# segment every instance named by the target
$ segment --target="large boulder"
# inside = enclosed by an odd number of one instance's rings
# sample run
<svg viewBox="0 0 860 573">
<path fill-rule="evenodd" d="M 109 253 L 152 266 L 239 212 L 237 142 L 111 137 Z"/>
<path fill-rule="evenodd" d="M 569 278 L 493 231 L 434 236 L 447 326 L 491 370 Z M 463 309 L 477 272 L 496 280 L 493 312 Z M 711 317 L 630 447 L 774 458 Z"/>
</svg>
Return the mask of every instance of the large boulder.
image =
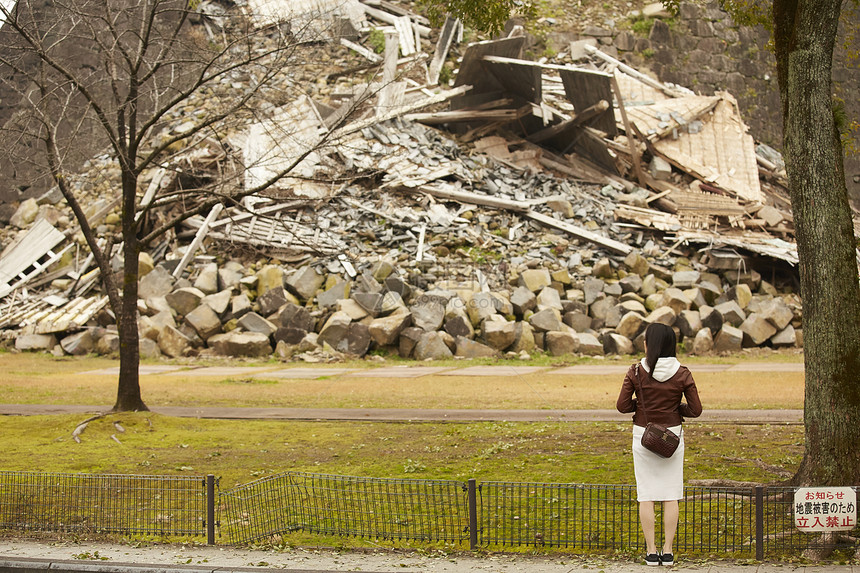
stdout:
<svg viewBox="0 0 860 573">
<path fill-rule="evenodd" d="M 429 332 L 439 330 L 443 323 L 445 316 L 445 303 L 431 299 L 423 299 L 412 305 L 409 309 L 412 315 L 412 321 L 415 326 Z"/>
<path fill-rule="evenodd" d="M 593 334 L 587 333 L 578 333 L 577 337 L 579 341 L 579 345 L 578 352 L 585 355 L 593 356 L 602 355 L 603 353 L 603 345 Z"/>
<path fill-rule="evenodd" d="M 317 305 L 321 308 L 325 309 L 333 307 L 336 305 L 337 301 L 349 298 L 350 294 L 350 283 L 341 280 L 337 282 L 329 288 L 317 295 Z"/>
<path fill-rule="evenodd" d="M 20 351 L 43 351 L 53 349 L 58 343 L 57 338 L 51 334 L 22 334 L 17 337 L 15 341 L 15 348 Z"/>
<path fill-rule="evenodd" d="M 546 287 L 538 293 L 536 302 L 538 310 L 553 309 L 561 312 L 563 309 L 559 291 L 552 287 Z"/>
<path fill-rule="evenodd" d="M 526 322 L 515 322 L 515 338 L 513 343 L 509 348 L 510 351 L 518 353 L 525 352 L 532 352 L 536 347 L 536 343 L 533 328 Z"/>
<path fill-rule="evenodd" d="M 199 273 L 193 284 L 194 287 L 206 294 L 213 294 L 218 292 L 218 268 L 216 263 L 209 263 L 202 268 Z"/>
<path fill-rule="evenodd" d="M 513 307 L 514 313 L 521 318 L 526 311 L 533 310 L 536 306 L 536 296 L 530 289 L 524 286 L 518 286 L 512 291 L 510 301 Z"/>
<path fill-rule="evenodd" d="M 729 352 L 738 352 L 742 349 L 743 337 L 744 333 L 738 328 L 732 326 L 726 322 L 714 338 L 714 343 L 713 350 L 718 353 Z"/>
<path fill-rule="evenodd" d="M 744 334 L 744 340 L 745 346 L 759 346 L 765 342 L 778 332 L 776 327 L 762 316 L 756 313 L 750 313 L 741 325 L 740 329 Z"/>
<path fill-rule="evenodd" d="M 483 331 L 483 340 L 489 346 L 500 351 L 504 351 L 514 343 L 516 336 L 516 323 L 503 320 L 488 320 L 484 322 L 482 329 Z"/>
<path fill-rule="evenodd" d="M 553 356 L 559 356 L 576 353 L 580 348 L 580 343 L 579 336 L 569 331 L 552 331 L 545 333 L 544 340 L 544 344 L 548 353 Z"/>
<path fill-rule="evenodd" d="M 201 303 L 208 306 L 219 316 L 225 314 L 231 302 L 232 294 L 232 290 L 226 289 L 216 293 L 207 295 L 202 299 Z"/>
<path fill-rule="evenodd" d="M 445 319 L 444 326 L 444 331 L 455 337 L 464 337 L 469 339 L 473 339 L 475 335 L 474 328 L 469 318 L 464 314 L 455 314 L 451 317 L 450 312 L 448 318 Z"/>
<path fill-rule="evenodd" d="M 275 286 L 268 289 L 256 299 L 260 312 L 264 316 L 269 316 L 275 312 L 288 302 L 286 289 L 282 286 Z"/>
<path fill-rule="evenodd" d="M 263 334 L 269 337 L 279 328 L 276 325 L 258 314 L 254 312 L 248 312 L 237 321 L 237 326 L 248 332 L 255 332 Z"/>
<path fill-rule="evenodd" d="M 175 327 L 166 324 L 158 333 L 157 343 L 160 350 L 163 354 L 173 358 L 177 358 L 185 356 L 192 348 L 192 340 Z"/>
<path fill-rule="evenodd" d="M 692 344 L 691 353 L 697 355 L 701 355 L 709 353 L 713 349 L 714 341 L 710 328 L 701 328 L 696 334 Z"/>
<path fill-rule="evenodd" d="M 191 287 L 183 287 L 175 290 L 164 296 L 170 306 L 178 315 L 185 316 L 199 306 L 205 294 L 197 288 Z"/>
<path fill-rule="evenodd" d="M 315 322 L 314 318 L 306 308 L 290 303 L 288 303 L 281 311 L 278 317 L 278 321 L 281 327 L 301 329 L 308 332 L 314 330 Z"/>
<path fill-rule="evenodd" d="M 255 275 L 256 279 L 258 297 L 261 296 L 271 289 L 284 286 L 284 271 L 279 265 L 265 265 L 257 271 Z"/>
<path fill-rule="evenodd" d="M 518 285 L 523 287 L 534 293 L 536 293 L 551 284 L 551 277 L 549 271 L 545 269 L 528 269 L 520 273 L 518 280 Z"/>
<path fill-rule="evenodd" d="M 415 359 L 420 360 L 442 359 L 451 358 L 453 354 L 443 338 L 441 333 L 433 331 L 429 332 L 424 332 L 419 338 L 416 344 L 413 352 Z"/>
<path fill-rule="evenodd" d="M 209 339 L 209 346 L 218 354 L 224 356 L 260 357 L 268 355 L 273 352 L 268 336 L 261 333 L 251 332 L 243 332 L 238 330 L 234 330 L 227 333 L 215 335 Z"/>
<path fill-rule="evenodd" d="M 672 287 L 664 290 L 661 306 L 666 306 L 672 309 L 676 315 L 679 315 L 682 311 L 687 310 L 692 306 L 692 301 L 678 288 Z"/>
<path fill-rule="evenodd" d="M 459 335 L 455 340 L 456 349 L 454 355 L 465 358 L 496 357 L 500 355 L 499 351 L 481 343 Z"/>
<path fill-rule="evenodd" d="M 681 333 L 684 337 L 694 337 L 703 327 L 699 312 L 694 310 L 684 310 L 679 313 L 675 324 L 679 329 Z"/>
<path fill-rule="evenodd" d="M 616 327 L 616 332 L 622 336 L 631 340 L 633 340 L 646 326 L 645 318 L 637 312 L 627 312 L 622 318 Z"/>
<path fill-rule="evenodd" d="M 633 354 L 634 350 L 632 341 L 626 337 L 616 333 L 606 333 L 603 338 L 603 350 L 605 354 L 611 354 L 626 355 Z"/>
<path fill-rule="evenodd" d="M 540 332 L 559 331 L 565 330 L 558 310 L 550 308 L 546 308 L 529 317 L 528 323 L 536 330 Z"/>
<path fill-rule="evenodd" d="M 793 318 L 793 312 L 781 297 L 773 298 L 773 299 L 762 308 L 761 315 L 779 330 L 784 330 L 789 326 Z"/>
<path fill-rule="evenodd" d="M 201 304 L 185 316 L 185 322 L 193 328 L 204 342 L 212 336 L 221 332 L 222 328 L 221 322 L 218 316 L 212 308 L 206 304 Z"/>
<path fill-rule="evenodd" d="M 739 327 L 744 321 L 746 319 L 746 315 L 736 300 L 730 300 L 714 306 L 715 310 L 721 314 L 723 322 L 735 327 Z"/>
<path fill-rule="evenodd" d="M 139 280 L 138 289 L 138 297 L 145 300 L 155 297 L 163 297 L 172 291 L 175 280 L 171 274 L 161 266 L 156 266 L 154 269 Z"/>
<path fill-rule="evenodd" d="M 476 328 L 480 327 L 481 323 L 490 318 L 498 314 L 497 308 L 500 304 L 498 299 L 488 292 L 480 292 L 473 294 L 466 304 L 466 310 L 473 325 Z"/>
<path fill-rule="evenodd" d="M 402 331 L 411 325 L 412 319 L 411 313 L 403 313 L 375 319 L 369 324 L 369 333 L 373 341 L 380 346 L 389 346 L 396 343 Z"/>
<path fill-rule="evenodd" d="M 325 281 L 325 277 L 319 273 L 311 266 L 306 266 L 293 273 L 286 281 L 286 287 L 297 296 L 300 300 L 305 301 L 311 300 L 316 294 Z"/>
</svg>

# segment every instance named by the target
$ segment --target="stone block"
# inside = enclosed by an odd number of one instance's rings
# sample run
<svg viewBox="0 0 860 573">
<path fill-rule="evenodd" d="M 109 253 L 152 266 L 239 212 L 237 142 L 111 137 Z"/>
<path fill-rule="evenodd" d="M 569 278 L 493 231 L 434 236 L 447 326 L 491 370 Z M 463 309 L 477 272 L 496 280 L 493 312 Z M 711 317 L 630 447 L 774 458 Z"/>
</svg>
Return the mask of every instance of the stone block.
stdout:
<svg viewBox="0 0 860 573">
<path fill-rule="evenodd" d="M 513 307 L 514 312 L 518 317 L 522 317 L 526 311 L 535 309 L 537 304 L 537 298 L 534 293 L 534 292 L 525 286 L 519 285 L 512 291 L 510 301 Z"/>
<path fill-rule="evenodd" d="M 396 314 L 391 316 L 374 319 L 369 325 L 369 332 L 372 339 L 378 346 L 389 346 L 396 343 L 402 331 L 411 325 L 412 321 L 412 316 L 410 312 L 403 314 Z"/>
<path fill-rule="evenodd" d="M 739 328 L 744 334 L 744 346 L 759 346 L 765 342 L 778 332 L 774 326 L 762 316 L 755 313 L 748 315 Z"/>
<path fill-rule="evenodd" d="M 160 352 L 172 358 L 178 358 L 184 356 L 192 347 L 192 341 L 178 329 L 170 325 L 166 325 L 159 330 L 157 341 Z"/>
<path fill-rule="evenodd" d="M 679 288 L 671 287 L 663 291 L 663 297 L 661 306 L 670 307 L 676 315 L 680 314 L 682 311 L 690 309 L 692 303 Z"/>
<path fill-rule="evenodd" d="M 723 326 L 714 338 L 714 342 L 713 351 L 719 353 L 731 353 L 738 352 L 742 349 L 743 337 L 743 332 L 738 328 L 734 327 L 729 324 L 723 324 Z"/>
<path fill-rule="evenodd" d="M 628 355 L 633 354 L 634 350 L 632 341 L 623 335 L 616 333 L 606 333 L 603 338 L 603 350 L 605 354 L 609 354 Z"/>
<path fill-rule="evenodd" d="M 325 281 L 325 277 L 318 272 L 312 266 L 306 266 L 301 268 L 286 279 L 285 286 L 302 301 L 312 300 Z"/>
<path fill-rule="evenodd" d="M 581 350 L 579 335 L 568 331 L 555 331 L 545 333 L 545 338 L 544 342 L 547 352 L 553 356 L 560 356 L 573 354 Z"/>
<path fill-rule="evenodd" d="M 20 334 L 15 340 L 15 348 L 20 351 L 44 351 L 53 349 L 58 343 L 56 336 L 49 334 L 37 334 Z"/>
<path fill-rule="evenodd" d="M 536 298 L 537 309 L 539 310 L 552 309 L 560 312 L 562 309 L 561 299 L 558 291 L 549 286 L 541 290 L 538 294 Z"/>
<path fill-rule="evenodd" d="M 222 328 L 221 322 L 217 314 L 211 307 L 206 304 L 201 304 L 185 316 L 185 322 L 194 329 L 200 338 L 205 341 L 212 336 L 221 332 Z"/>
<path fill-rule="evenodd" d="M 214 262 L 203 266 L 193 284 L 193 286 L 205 294 L 212 294 L 218 292 L 218 266 Z"/>
<path fill-rule="evenodd" d="M 505 351 L 514 343 L 516 336 L 516 323 L 502 320 L 488 320 L 483 323 L 482 330 L 482 338 L 487 345 L 500 351 Z"/>
<path fill-rule="evenodd" d="M 577 333 L 579 344 L 578 352 L 585 355 L 594 356 L 603 355 L 603 345 L 593 334 L 587 333 Z"/>
<path fill-rule="evenodd" d="M 147 300 L 153 297 L 163 297 L 172 291 L 175 280 L 170 273 L 160 266 L 156 266 L 154 269 L 139 280 L 138 289 L 138 297 L 142 299 Z"/>
<path fill-rule="evenodd" d="M 683 310 L 678 316 L 675 323 L 684 337 L 693 337 L 704 328 L 703 326 L 699 312 L 694 310 Z"/>
<path fill-rule="evenodd" d="M 736 327 L 740 326 L 746 318 L 746 315 L 739 305 L 734 299 L 717 305 L 714 307 L 716 311 L 720 313 L 724 322 Z"/>
<path fill-rule="evenodd" d="M 696 333 L 690 352 L 696 355 L 701 355 L 709 353 L 713 349 L 714 341 L 710 328 L 703 328 L 698 332 Z"/>
<path fill-rule="evenodd" d="M 456 337 L 455 342 L 456 351 L 454 353 L 455 356 L 466 358 L 495 357 L 500 355 L 499 351 L 481 343 L 461 336 L 462 337 Z"/>
<path fill-rule="evenodd" d="M 247 357 L 260 357 L 272 354 L 273 350 L 269 340 L 269 337 L 261 333 L 253 332 L 244 332 L 236 330 L 227 333 L 215 335 L 209 339 L 209 345 L 215 353 L 224 356 Z"/>
<path fill-rule="evenodd" d="M 517 353 L 526 352 L 532 352 L 536 347 L 536 343 L 534 329 L 526 322 L 515 322 L 515 337 L 514 342 L 509 348 L 509 350 Z"/>
<path fill-rule="evenodd" d="M 615 328 L 616 332 L 628 339 L 633 340 L 646 326 L 645 318 L 640 314 L 636 312 L 627 312 L 623 316 L 618 324 Z"/>
<path fill-rule="evenodd" d="M 453 354 L 440 333 L 435 331 L 429 332 L 424 331 L 419 338 L 416 344 L 413 353 L 416 360 L 430 360 L 451 358 Z"/>
<path fill-rule="evenodd" d="M 553 308 L 547 308 L 534 314 L 528 319 L 528 323 L 536 330 L 540 332 L 556 331 L 560 331 L 564 330 L 560 312 Z"/>
<path fill-rule="evenodd" d="M 193 287 L 184 287 L 175 290 L 164 296 L 170 306 L 178 315 L 185 316 L 199 306 L 205 294 L 201 291 Z"/>
<path fill-rule="evenodd" d="M 261 296 L 271 289 L 284 286 L 284 269 L 277 265 L 264 265 L 255 275 L 256 279 L 257 293 L 258 297 Z"/>
<path fill-rule="evenodd" d="M 248 332 L 256 332 L 261 333 L 267 336 L 271 336 L 278 328 L 275 324 L 254 312 L 248 312 L 237 321 L 237 326 Z"/>
<path fill-rule="evenodd" d="M 528 269 L 519 274 L 518 285 L 524 287 L 530 291 L 536 293 L 541 290 L 550 285 L 551 281 L 551 277 L 549 271 L 545 269 Z"/>
<path fill-rule="evenodd" d="M 652 312 L 644 319 L 648 324 L 657 323 L 664 324 L 668 326 L 674 326 L 677 316 L 673 310 L 669 307 L 659 307 Z"/>
</svg>

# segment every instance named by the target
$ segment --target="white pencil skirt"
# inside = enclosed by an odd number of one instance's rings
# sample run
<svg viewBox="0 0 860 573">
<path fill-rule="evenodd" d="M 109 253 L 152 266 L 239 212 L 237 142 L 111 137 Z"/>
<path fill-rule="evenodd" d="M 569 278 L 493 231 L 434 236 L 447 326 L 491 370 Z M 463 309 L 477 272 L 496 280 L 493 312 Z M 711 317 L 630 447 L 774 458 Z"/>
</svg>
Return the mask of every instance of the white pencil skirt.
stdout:
<svg viewBox="0 0 860 573">
<path fill-rule="evenodd" d="M 683 498 L 683 481 L 684 437 L 681 425 L 669 428 L 681 437 L 680 444 L 671 458 L 664 458 L 648 450 L 641 445 L 641 439 L 645 429 L 641 426 L 633 425 L 633 433 L 632 448 L 638 501 L 660 501 L 679 500 Z"/>
</svg>

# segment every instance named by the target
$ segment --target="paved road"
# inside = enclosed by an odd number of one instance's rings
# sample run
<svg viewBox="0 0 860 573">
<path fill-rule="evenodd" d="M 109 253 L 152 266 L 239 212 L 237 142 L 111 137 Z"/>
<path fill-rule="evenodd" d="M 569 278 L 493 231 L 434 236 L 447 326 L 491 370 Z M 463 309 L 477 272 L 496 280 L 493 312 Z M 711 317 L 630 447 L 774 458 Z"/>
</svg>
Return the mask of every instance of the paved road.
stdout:
<svg viewBox="0 0 860 573">
<path fill-rule="evenodd" d="M 630 414 L 620 414 L 613 410 L 501 410 L 453 409 L 312 408 L 203 407 L 192 407 L 156 406 L 151 409 L 156 413 L 176 417 L 222 419 L 311 420 L 375 421 L 456 422 L 493 421 L 593 421 L 626 422 L 631 420 Z M 803 410 L 707 410 L 695 423 L 772 424 L 800 424 L 803 420 Z M 109 411 L 111 406 L 5 404 L 0 404 L 0 415 L 90 414 Z"/>
</svg>

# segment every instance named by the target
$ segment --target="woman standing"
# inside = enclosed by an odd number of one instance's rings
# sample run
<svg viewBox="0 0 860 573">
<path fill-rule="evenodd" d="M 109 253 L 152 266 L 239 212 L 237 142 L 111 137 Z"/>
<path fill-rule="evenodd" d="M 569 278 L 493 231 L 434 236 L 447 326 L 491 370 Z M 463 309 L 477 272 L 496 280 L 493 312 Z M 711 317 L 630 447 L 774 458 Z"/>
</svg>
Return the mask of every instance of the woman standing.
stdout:
<svg viewBox="0 0 860 573">
<path fill-rule="evenodd" d="M 622 413 L 633 413 L 633 455 L 640 519 L 646 543 L 645 564 L 650 565 L 674 565 L 673 546 L 679 516 L 679 501 L 683 496 L 683 473 L 684 443 L 682 425 L 683 417 L 698 417 L 703 410 L 692 374 L 676 359 L 676 336 L 672 327 L 655 323 L 648 326 L 645 333 L 646 356 L 627 371 L 617 403 L 617 410 Z M 681 437 L 680 444 L 672 456 L 668 458 L 661 457 L 642 446 L 641 440 L 646 424 L 646 420 L 666 426 Z M 655 539 L 655 501 L 662 501 L 665 538 L 661 552 L 657 551 Z"/>
</svg>

